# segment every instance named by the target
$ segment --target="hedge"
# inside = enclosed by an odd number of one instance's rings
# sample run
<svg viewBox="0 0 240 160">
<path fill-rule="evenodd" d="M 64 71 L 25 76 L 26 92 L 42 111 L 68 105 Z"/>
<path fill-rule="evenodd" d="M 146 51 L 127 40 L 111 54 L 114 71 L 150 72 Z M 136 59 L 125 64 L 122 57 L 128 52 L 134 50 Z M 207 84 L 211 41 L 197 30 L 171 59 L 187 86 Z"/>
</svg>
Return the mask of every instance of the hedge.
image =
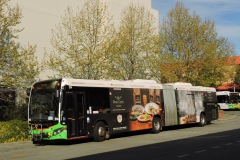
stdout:
<svg viewBox="0 0 240 160">
<path fill-rule="evenodd" d="M 12 121 L 8 121 L 0 122 L 0 143 L 15 142 L 26 141 L 30 140 L 30 138 L 28 134 L 29 129 L 28 127 L 28 123 L 26 121 L 16 120 L 10 120 Z"/>
</svg>

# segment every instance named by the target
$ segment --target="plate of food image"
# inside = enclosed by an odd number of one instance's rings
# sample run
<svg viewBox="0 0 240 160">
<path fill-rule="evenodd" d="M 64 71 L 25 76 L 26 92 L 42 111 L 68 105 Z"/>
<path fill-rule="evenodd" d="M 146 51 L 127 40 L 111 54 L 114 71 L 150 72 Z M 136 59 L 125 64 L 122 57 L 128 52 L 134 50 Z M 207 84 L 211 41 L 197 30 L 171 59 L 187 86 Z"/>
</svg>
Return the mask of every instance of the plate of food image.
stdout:
<svg viewBox="0 0 240 160">
<path fill-rule="evenodd" d="M 144 107 L 140 105 L 135 105 L 132 107 L 132 111 L 139 115 L 143 114 L 144 112 Z"/>
<path fill-rule="evenodd" d="M 159 106 L 155 103 L 148 103 L 145 107 L 145 112 L 152 115 L 159 114 Z"/>
<path fill-rule="evenodd" d="M 147 122 L 151 120 L 152 118 L 152 116 L 148 114 L 143 114 L 139 116 L 138 115 L 138 119 L 137 117 L 138 121 L 143 122 Z"/>
</svg>

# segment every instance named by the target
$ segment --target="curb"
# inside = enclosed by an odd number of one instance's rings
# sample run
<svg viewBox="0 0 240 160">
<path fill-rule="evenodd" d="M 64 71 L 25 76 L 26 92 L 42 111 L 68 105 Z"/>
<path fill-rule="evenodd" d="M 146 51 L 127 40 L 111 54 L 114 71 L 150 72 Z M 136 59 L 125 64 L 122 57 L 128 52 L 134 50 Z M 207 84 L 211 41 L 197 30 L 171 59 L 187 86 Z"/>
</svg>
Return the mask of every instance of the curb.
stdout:
<svg viewBox="0 0 240 160">
<path fill-rule="evenodd" d="M 226 114 L 222 117 L 217 119 L 221 121 L 222 120 L 228 120 L 235 119 L 237 116 L 238 115 Z"/>
</svg>

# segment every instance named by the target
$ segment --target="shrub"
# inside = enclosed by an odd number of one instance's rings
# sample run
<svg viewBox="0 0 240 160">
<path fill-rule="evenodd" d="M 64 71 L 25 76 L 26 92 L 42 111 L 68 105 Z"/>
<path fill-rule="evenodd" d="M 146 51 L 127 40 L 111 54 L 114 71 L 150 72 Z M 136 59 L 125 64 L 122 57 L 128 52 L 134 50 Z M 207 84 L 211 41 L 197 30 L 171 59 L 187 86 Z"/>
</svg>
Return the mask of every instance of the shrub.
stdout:
<svg viewBox="0 0 240 160">
<path fill-rule="evenodd" d="M 30 140 L 29 136 L 28 135 L 28 129 L 29 131 L 28 125 L 26 121 L 16 120 L 12 120 L 10 121 L 0 122 L 0 143 L 13 142 L 25 141 Z"/>
</svg>

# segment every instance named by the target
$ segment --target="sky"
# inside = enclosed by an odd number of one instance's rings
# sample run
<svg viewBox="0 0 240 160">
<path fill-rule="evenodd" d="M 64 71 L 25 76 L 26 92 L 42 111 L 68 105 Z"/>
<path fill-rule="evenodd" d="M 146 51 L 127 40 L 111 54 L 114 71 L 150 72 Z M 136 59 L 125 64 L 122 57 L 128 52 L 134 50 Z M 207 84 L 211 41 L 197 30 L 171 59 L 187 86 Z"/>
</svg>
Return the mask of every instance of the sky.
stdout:
<svg viewBox="0 0 240 160">
<path fill-rule="evenodd" d="M 185 7 L 187 7 L 191 13 L 195 12 L 197 15 L 201 16 L 202 20 L 209 19 L 216 23 L 215 24 L 218 34 L 219 37 L 223 37 L 228 39 L 228 40 L 234 44 L 236 52 L 236 55 L 240 55 L 240 0 L 181 0 Z M 159 14 L 160 22 L 164 19 L 165 19 L 168 12 L 175 7 L 177 1 L 180 1 L 178 0 L 152 0 L 152 6 L 153 8 L 158 10 Z"/>
</svg>

